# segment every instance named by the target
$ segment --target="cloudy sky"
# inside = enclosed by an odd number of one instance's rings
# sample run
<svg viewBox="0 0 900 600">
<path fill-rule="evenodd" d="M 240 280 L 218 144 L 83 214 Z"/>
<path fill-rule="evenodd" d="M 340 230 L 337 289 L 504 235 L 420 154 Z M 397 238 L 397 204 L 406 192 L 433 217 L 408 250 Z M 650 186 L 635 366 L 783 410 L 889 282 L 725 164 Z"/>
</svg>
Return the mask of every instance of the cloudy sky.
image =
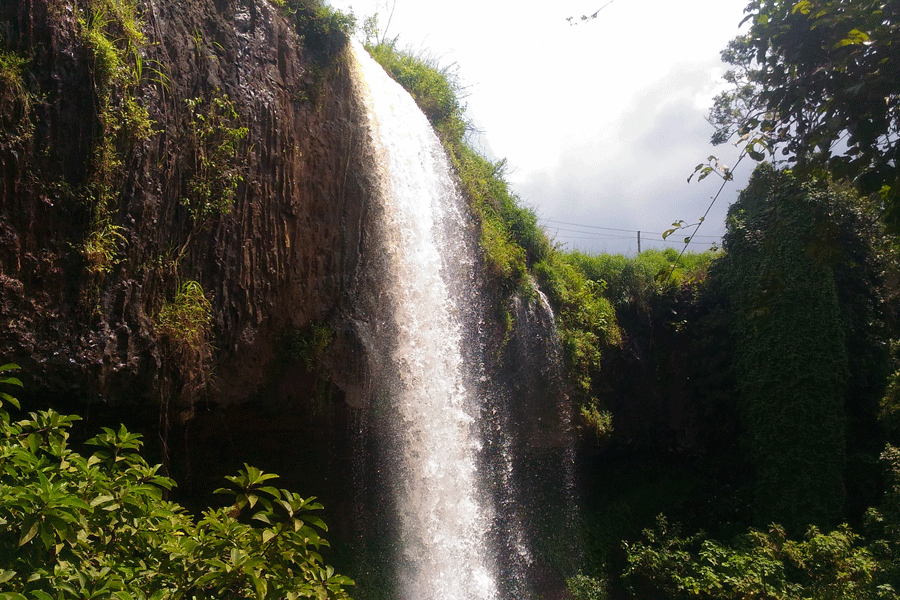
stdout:
<svg viewBox="0 0 900 600">
<path fill-rule="evenodd" d="M 529 0 L 396 0 L 386 35 L 399 37 L 400 45 L 435 56 L 444 64 L 454 63 L 469 95 L 465 99 L 470 117 L 483 132 L 480 148 L 492 158 L 508 159 L 508 179 L 523 202 L 533 208 L 550 235 L 564 247 L 594 252 L 634 253 L 637 249 L 637 231 L 641 231 L 642 248 L 673 246 L 680 249 L 685 233 L 675 234 L 664 243 L 659 234 L 677 220 L 695 223 L 705 212 L 722 181 L 712 176 L 699 183 L 686 181 L 696 165 L 714 154 L 731 166 L 738 152 L 730 145 L 714 147 L 708 143 L 713 128 L 704 120 L 725 70 L 718 53 L 737 34 L 747 0 L 567 0 L 536 2 Z M 726 209 L 744 183 L 753 165 L 742 163 L 736 172 L 736 180 L 728 184 L 695 238 L 697 251 L 720 239 Z M 354 12 L 359 19 L 377 12 L 384 29 L 394 0 L 330 0 L 333 6 Z M 596 18 L 582 23 L 579 17 L 599 11 Z"/>
</svg>

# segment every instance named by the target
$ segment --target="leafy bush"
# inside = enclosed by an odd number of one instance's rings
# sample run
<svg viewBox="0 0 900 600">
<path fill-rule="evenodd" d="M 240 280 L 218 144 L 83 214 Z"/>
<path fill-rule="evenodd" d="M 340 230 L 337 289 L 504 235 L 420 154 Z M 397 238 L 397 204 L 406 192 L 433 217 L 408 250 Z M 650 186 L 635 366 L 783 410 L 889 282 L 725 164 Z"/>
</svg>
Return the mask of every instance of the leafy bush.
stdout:
<svg viewBox="0 0 900 600">
<path fill-rule="evenodd" d="M 207 343 L 211 328 L 211 305 L 205 295 L 201 285 L 195 281 L 185 281 L 180 287 L 173 301 L 164 303 L 156 319 L 156 326 L 160 333 L 168 337 L 170 341 L 183 350 L 187 351 Z"/>
<path fill-rule="evenodd" d="M 346 14 L 324 3 L 320 0 L 271 0 L 273 4 L 281 7 L 284 13 L 293 23 L 297 32 L 302 38 L 305 46 L 318 59 L 327 61 L 337 56 L 347 43 L 348 36 L 352 34 L 356 26 L 356 19 L 352 13 Z"/>
<path fill-rule="evenodd" d="M 579 574 L 566 580 L 568 592 L 572 600 L 606 600 L 608 596 L 606 582 L 583 574 Z"/>
<path fill-rule="evenodd" d="M 117 256 L 119 245 L 128 241 L 121 233 L 123 228 L 112 223 L 107 219 L 99 223 L 94 224 L 80 248 L 80 252 L 85 261 L 88 273 L 99 276 L 109 273 L 118 262 Z"/>
<path fill-rule="evenodd" d="M 164 302 L 155 320 L 156 331 L 161 335 L 170 359 L 170 363 L 182 377 L 182 400 L 192 399 L 208 382 L 208 367 L 213 354 L 212 339 L 212 307 L 200 284 L 194 280 L 182 283 L 171 302 Z"/>
<path fill-rule="evenodd" d="M 613 432 L 612 415 L 609 411 L 599 409 L 596 402 L 594 401 L 582 406 L 580 410 L 581 418 L 588 427 L 595 432 L 598 440 L 607 437 Z"/>
<path fill-rule="evenodd" d="M 164 499 L 175 483 L 140 457 L 141 437 L 120 426 L 117 432 L 108 428 L 87 443 L 98 449 L 88 458 L 68 448 L 69 429 L 80 417 L 63 415 L 51 410 L 30 413 L 25 419 L 14 421 L 3 408 L 4 403 L 18 408 L 17 400 L 2 392 L 0 400 L 0 590 L 2 600 L 125 599 L 247 599 L 348 598 L 344 587 L 353 583 L 325 564 L 318 550 L 328 545 L 319 533 L 326 525 L 309 511 L 321 509 L 321 505 L 265 483 L 276 476 L 248 466 L 229 479 L 230 487 L 221 491 L 234 497 L 230 507 L 206 510 L 196 522 L 180 506 Z M 0 383 L 21 385 L 18 379 L 9 376 L 15 365 L 0 366 Z"/>
<path fill-rule="evenodd" d="M 684 253 L 680 259 L 677 251 L 671 248 L 662 251 L 656 250 L 647 250 L 633 257 L 629 257 L 619 254 L 605 254 L 593 255 L 580 252 L 565 252 L 565 260 L 574 265 L 587 277 L 593 281 L 605 285 L 604 296 L 616 305 L 635 303 L 646 308 L 652 297 L 664 291 L 673 289 L 688 281 L 703 277 L 707 268 L 718 253 L 711 251 L 700 253 Z"/>
<path fill-rule="evenodd" d="M 757 525 L 780 522 L 793 534 L 803 533 L 810 522 L 822 526 L 835 524 L 846 500 L 849 452 L 869 455 L 872 463 L 883 445 L 873 418 L 888 373 L 880 295 L 883 290 L 870 227 L 855 208 L 855 195 L 826 181 L 803 181 L 790 172 L 764 165 L 757 168 L 738 201 L 729 209 L 724 256 L 710 272 L 727 291 L 732 317 L 739 399 L 755 472 Z"/>
<path fill-rule="evenodd" d="M 15 53 L 0 50 L 0 144 L 4 145 L 21 143 L 30 139 L 33 131 L 33 125 L 30 119 L 32 103 L 32 97 L 26 85 L 24 77 L 28 61 Z"/>
<path fill-rule="evenodd" d="M 736 538 L 729 544 L 706 538 L 703 533 L 682 537 L 677 526 L 672 525 L 660 514 L 655 528 L 645 530 L 643 540 L 626 546 L 628 566 L 624 578 L 636 597 L 700 598 L 730 600 L 753 598 L 803 599 L 812 598 L 897 599 L 896 591 L 878 577 L 880 565 L 869 549 L 861 545 L 860 538 L 844 525 L 827 534 L 811 526 L 803 540 L 790 540 L 779 525 L 771 525 L 767 531 L 752 529 Z"/>
</svg>

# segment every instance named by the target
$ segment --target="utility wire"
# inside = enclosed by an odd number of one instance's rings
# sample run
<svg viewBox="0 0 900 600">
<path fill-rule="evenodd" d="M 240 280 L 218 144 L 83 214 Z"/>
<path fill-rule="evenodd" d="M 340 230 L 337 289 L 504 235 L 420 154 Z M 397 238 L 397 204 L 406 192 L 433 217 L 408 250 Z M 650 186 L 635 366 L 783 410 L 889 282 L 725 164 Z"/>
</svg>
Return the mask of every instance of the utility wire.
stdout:
<svg viewBox="0 0 900 600">
<path fill-rule="evenodd" d="M 635 238 L 631 236 L 613 237 L 584 237 L 568 235 L 555 236 L 555 237 L 562 240 L 588 240 L 597 241 L 630 240 L 634 242 Z M 648 238 L 642 238 L 642 244 L 652 245 L 659 244 L 666 244 L 674 246 L 683 245 L 684 241 L 677 241 Z M 715 244 L 715 241 L 709 242 L 699 242 L 699 241 L 694 244 Z"/>
<path fill-rule="evenodd" d="M 622 239 L 632 239 L 634 235 L 619 235 L 616 233 L 610 233 L 592 232 L 580 230 L 555 227 L 547 227 L 555 231 L 564 231 L 574 233 L 587 234 L 597 238 L 605 237 L 603 238 Z"/>
<path fill-rule="evenodd" d="M 656 232 L 641 230 L 633 230 L 597 226 L 566 222 L 549 219 L 541 219 L 545 223 L 549 223 L 573 226 L 575 227 L 608 231 L 622 232 L 635 234 L 639 231 L 641 234 L 656 235 L 662 236 L 662 232 Z M 719 239 L 723 236 L 711 235 L 698 235 L 694 237 Z M 571 230 L 553 227 L 555 229 L 569 231 L 574 231 Z M 580 231 L 574 230 L 579 233 L 591 233 L 584 231 Z M 708 208 L 706 214 L 708 214 L 709 210 Z"/>
</svg>

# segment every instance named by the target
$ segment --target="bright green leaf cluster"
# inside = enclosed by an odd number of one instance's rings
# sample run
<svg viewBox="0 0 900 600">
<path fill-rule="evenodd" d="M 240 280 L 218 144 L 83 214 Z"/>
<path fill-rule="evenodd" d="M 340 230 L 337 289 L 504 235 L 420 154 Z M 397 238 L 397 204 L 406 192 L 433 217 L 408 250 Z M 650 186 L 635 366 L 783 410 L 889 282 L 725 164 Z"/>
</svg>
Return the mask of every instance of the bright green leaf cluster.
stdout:
<svg viewBox="0 0 900 600">
<path fill-rule="evenodd" d="M 309 512 L 322 508 L 318 503 L 264 483 L 276 477 L 248 466 L 229 480 L 233 506 L 205 511 L 196 523 L 179 505 L 165 500 L 165 492 L 175 485 L 140 456 L 141 436 L 120 427 L 117 431 L 107 428 L 87 443 L 98 449 L 88 458 L 68 448 L 69 429 L 78 418 L 49 410 L 32 413 L 17 422 L 0 409 L 0 597 L 4 600 L 124 599 L 248 599 L 261 600 L 315 598 L 319 600 L 348 598 L 344 588 L 353 583 L 325 564 L 319 550 L 329 544 L 318 534 L 326 525 Z M 0 383 L 20 385 L 10 374 L 13 365 L 0 366 Z M 1 401 L 17 407 L 15 399 L 4 393 Z"/>
<path fill-rule="evenodd" d="M 565 255 L 566 260 L 594 282 L 603 287 L 605 297 L 618 307 L 627 304 L 635 304 L 646 310 L 652 298 L 677 289 L 682 285 L 702 280 L 710 264 L 717 255 L 714 250 L 700 253 L 686 252 L 679 257 L 679 252 L 673 248 L 662 250 L 649 249 L 633 257 L 617 254 L 605 254 L 593 255 L 580 252 L 570 252 Z"/>
<path fill-rule="evenodd" d="M 27 60 L 15 53 L 0 50 L 0 146 L 23 143 L 31 138 L 34 126 L 31 121 L 32 97 L 25 82 Z"/>
<path fill-rule="evenodd" d="M 207 344 L 211 329 L 211 305 L 199 283 L 195 281 L 190 280 L 182 283 L 177 292 L 173 301 L 164 303 L 156 319 L 156 325 L 160 333 L 166 336 L 176 345 L 185 351 Z"/>
</svg>

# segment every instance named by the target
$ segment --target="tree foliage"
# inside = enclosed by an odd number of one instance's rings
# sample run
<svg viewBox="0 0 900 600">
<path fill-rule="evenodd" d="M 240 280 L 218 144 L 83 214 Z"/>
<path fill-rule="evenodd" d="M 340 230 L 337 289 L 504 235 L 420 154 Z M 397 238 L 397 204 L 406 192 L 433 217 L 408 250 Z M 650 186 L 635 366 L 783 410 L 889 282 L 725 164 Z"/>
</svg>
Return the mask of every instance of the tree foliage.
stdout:
<svg viewBox="0 0 900 600">
<path fill-rule="evenodd" d="M 888 221 L 895 228 L 900 227 L 900 44 L 895 43 L 900 33 L 900 8 L 897 3 L 878 0 L 752 0 L 746 9 L 751 25 L 748 33 L 733 40 L 722 54 L 723 60 L 733 66 L 725 78 L 734 86 L 717 97 L 709 118 L 716 128 L 713 143 L 722 143 L 736 134 L 746 141 L 750 155 L 761 161 L 767 148 L 774 153 L 777 146 L 804 173 L 831 171 L 836 177 L 854 181 L 863 195 L 881 191 Z"/>
<path fill-rule="evenodd" d="M 276 476 L 248 466 L 229 479 L 229 487 L 220 491 L 233 496 L 230 507 L 206 510 L 196 522 L 179 505 L 165 500 L 165 492 L 175 485 L 140 456 L 141 436 L 121 427 L 117 431 L 108 428 L 88 442 L 97 449 L 87 458 L 68 447 L 69 429 L 78 418 L 49 410 L 30 413 L 18 421 L 2 408 L 5 403 L 18 407 L 16 400 L 4 392 L 0 400 L 0 600 L 127 599 L 247 599 L 348 598 L 343 586 L 353 584 L 324 563 L 319 549 L 328 545 L 319 533 L 326 525 L 310 512 L 322 508 L 318 503 L 265 483 Z M 14 365 L 0 366 L 0 383 L 21 385 L 9 375 Z"/>
<path fill-rule="evenodd" d="M 831 525 L 843 508 L 848 416 L 874 415 L 883 386 L 886 362 L 885 345 L 878 332 L 877 282 L 867 261 L 873 252 L 862 217 L 852 207 L 856 197 L 826 182 L 802 184 L 793 174 L 761 166 L 730 210 L 724 242 L 726 253 L 714 270 L 728 292 L 736 349 L 736 371 L 742 418 L 755 471 L 757 522 L 764 525 L 774 520 L 785 524 L 790 532 L 803 532 L 808 524 Z M 864 435 L 875 438 L 871 426 Z"/>
<path fill-rule="evenodd" d="M 820 599 L 897 600 L 900 596 L 900 452 L 889 445 L 880 456 L 887 483 L 884 497 L 878 506 L 868 511 L 865 537 L 857 534 L 845 523 L 827 533 L 811 525 L 802 536 L 790 537 L 781 525 L 771 524 L 765 529 L 750 529 L 726 542 L 710 538 L 702 532 L 684 535 L 679 525 L 671 523 L 662 515 L 658 516 L 654 527 L 645 529 L 639 541 L 624 544 L 628 563 L 623 577 L 629 590 L 636 598 L 699 598 L 713 600 L 742 600 L 748 598 L 768 598 L 782 600 Z"/>
<path fill-rule="evenodd" d="M 802 539 L 791 539 L 779 525 L 772 525 L 766 530 L 751 529 L 728 543 L 710 539 L 701 533 L 684 536 L 660 514 L 654 528 L 645 530 L 642 540 L 626 546 L 628 562 L 625 578 L 632 593 L 641 598 L 695 598 L 723 600 L 765 598 L 788 600 L 811 598 L 897 599 L 897 592 L 882 576 L 881 566 L 873 554 L 846 525 L 826 534 L 812 526 Z"/>
</svg>

